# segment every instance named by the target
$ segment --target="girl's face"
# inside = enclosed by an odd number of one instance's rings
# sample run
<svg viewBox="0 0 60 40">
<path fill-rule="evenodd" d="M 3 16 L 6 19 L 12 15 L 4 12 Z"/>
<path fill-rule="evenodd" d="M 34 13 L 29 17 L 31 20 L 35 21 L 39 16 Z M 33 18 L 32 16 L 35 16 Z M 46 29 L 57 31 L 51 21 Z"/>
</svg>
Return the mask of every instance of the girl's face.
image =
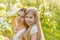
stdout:
<svg viewBox="0 0 60 40">
<path fill-rule="evenodd" d="M 34 16 L 30 11 L 25 17 L 25 21 L 27 25 L 32 25 L 34 22 Z"/>
<path fill-rule="evenodd" d="M 19 23 L 22 23 L 20 24 L 24 23 L 24 16 L 25 16 L 23 11 L 20 11 L 18 15 L 18 19 L 17 19 Z"/>
</svg>

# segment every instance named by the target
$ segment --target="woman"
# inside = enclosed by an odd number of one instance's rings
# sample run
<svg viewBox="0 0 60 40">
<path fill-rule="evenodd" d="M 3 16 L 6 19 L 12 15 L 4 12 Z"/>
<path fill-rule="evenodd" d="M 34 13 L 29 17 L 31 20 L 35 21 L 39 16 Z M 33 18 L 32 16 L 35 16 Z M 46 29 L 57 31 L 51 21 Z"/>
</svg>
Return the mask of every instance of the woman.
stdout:
<svg viewBox="0 0 60 40">
<path fill-rule="evenodd" d="M 24 40 L 24 34 L 26 31 L 26 26 L 24 20 L 26 9 L 27 8 L 21 8 L 18 12 L 17 22 L 17 26 L 15 26 L 14 31 L 14 35 L 13 40 Z"/>
<path fill-rule="evenodd" d="M 44 40 L 44 35 L 42 35 L 43 31 L 42 33 L 41 25 L 39 24 L 38 11 L 34 8 L 29 8 L 26 13 L 25 16 L 25 21 L 27 25 L 28 29 L 27 27 L 26 38 L 26 40 Z"/>
</svg>

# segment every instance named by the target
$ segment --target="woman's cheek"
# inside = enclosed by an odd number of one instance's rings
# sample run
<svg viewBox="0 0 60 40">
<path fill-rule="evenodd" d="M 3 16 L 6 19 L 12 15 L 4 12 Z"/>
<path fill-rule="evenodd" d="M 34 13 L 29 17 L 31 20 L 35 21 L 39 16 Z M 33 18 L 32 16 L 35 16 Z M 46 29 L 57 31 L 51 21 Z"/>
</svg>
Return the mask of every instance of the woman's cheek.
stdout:
<svg viewBox="0 0 60 40">
<path fill-rule="evenodd" d="M 20 20 L 18 16 L 17 20 L 19 21 Z"/>
</svg>

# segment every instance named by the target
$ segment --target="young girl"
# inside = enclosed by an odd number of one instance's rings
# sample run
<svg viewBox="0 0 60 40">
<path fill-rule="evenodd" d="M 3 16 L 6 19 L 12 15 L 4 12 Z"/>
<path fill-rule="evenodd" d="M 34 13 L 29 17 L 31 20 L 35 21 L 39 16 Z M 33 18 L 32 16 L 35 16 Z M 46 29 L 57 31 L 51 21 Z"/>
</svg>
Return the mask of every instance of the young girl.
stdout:
<svg viewBox="0 0 60 40">
<path fill-rule="evenodd" d="M 26 26 L 24 20 L 26 9 L 27 8 L 23 8 L 19 10 L 18 13 L 17 22 L 17 26 L 15 26 L 14 31 L 14 35 L 13 40 L 24 40 L 24 34 L 26 31 Z"/>
<path fill-rule="evenodd" d="M 25 21 L 28 27 L 26 34 L 28 34 L 26 36 L 26 40 L 44 40 L 44 35 L 42 35 L 43 31 L 42 33 L 41 25 L 39 24 L 38 11 L 34 8 L 29 8 L 26 13 L 25 16 L 26 14 L 25 19 Z"/>
</svg>

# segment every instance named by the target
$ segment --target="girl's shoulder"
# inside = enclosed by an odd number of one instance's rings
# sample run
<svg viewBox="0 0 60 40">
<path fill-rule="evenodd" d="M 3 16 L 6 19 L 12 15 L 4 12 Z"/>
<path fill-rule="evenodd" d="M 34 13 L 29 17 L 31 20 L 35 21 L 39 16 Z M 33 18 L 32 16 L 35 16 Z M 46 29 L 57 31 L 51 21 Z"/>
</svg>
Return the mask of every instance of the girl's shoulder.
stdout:
<svg viewBox="0 0 60 40">
<path fill-rule="evenodd" d="M 23 28 L 19 30 L 15 35 L 17 38 L 20 34 L 21 36 L 26 30 L 26 28 Z"/>
<path fill-rule="evenodd" d="M 38 32 L 38 26 L 37 25 L 33 25 L 30 31 L 30 34 L 33 34 Z"/>
<path fill-rule="evenodd" d="M 23 28 L 16 33 L 20 34 L 23 34 L 26 30 L 26 28 Z"/>
<path fill-rule="evenodd" d="M 13 39 L 16 40 L 17 40 L 20 35 L 24 35 L 23 34 L 26 30 L 26 28 L 23 28 L 17 32 L 14 36 Z"/>
</svg>

